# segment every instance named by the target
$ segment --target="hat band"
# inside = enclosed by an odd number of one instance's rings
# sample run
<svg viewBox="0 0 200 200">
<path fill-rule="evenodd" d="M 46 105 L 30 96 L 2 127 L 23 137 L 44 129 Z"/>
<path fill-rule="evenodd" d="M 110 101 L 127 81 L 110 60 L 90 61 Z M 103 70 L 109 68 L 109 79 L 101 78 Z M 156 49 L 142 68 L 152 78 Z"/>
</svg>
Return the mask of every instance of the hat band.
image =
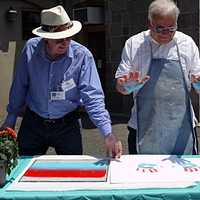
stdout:
<svg viewBox="0 0 200 200">
<path fill-rule="evenodd" d="M 41 27 L 43 31 L 54 33 L 52 32 L 59 32 L 64 31 L 72 27 L 73 25 L 73 24 L 70 20 L 70 22 L 63 25 L 54 26 L 48 25 L 46 25 L 42 24 Z"/>
</svg>

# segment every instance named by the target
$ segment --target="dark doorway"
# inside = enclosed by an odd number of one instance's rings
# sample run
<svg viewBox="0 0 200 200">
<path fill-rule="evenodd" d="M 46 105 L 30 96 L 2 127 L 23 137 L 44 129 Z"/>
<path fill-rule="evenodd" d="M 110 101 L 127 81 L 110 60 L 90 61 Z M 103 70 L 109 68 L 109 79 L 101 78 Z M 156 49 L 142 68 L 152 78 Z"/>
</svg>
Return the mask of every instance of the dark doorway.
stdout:
<svg viewBox="0 0 200 200">
<path fill-rule="evenodd" d="M 22 11 L 22 38 L 23 40 L 27 40 L 33 37 L 36 37 L 32 34 L 32 30 L 35 28 L 40 26 L 40 11 L 33 11 L 29 10 L 27 11 Z"/>
<path fill-rule="evenodd" d="M 94 57 L 96 63 L 97 69 L 99 74 L 103 89 L 105 90 L 105 71 L 105 32 L 103 31 L 99 31 L 101 32 L 88 32 L 88 47 L 92 53 Z"/>
</svg>

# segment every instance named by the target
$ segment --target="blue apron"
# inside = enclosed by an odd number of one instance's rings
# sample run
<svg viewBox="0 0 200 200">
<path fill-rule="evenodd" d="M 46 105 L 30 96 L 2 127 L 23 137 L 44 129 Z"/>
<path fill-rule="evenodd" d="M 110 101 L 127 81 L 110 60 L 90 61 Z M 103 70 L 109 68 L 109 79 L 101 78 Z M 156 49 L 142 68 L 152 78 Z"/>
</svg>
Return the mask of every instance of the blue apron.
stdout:
<svg viewBox="0 0 200 200">
<path fill-rule="evenodd" d="M 174 154 L 178 155 L 187 154 L 194 154 L 195 134 L 192 124 L 190 99 L 185 80 L 182 67 L 181 65 L 179 52 L 177 44 L 176 44 L 179 60 L 172 60 L 161 58 L 153 58 L 152 53 L 151 56 L 152 57 L 148 73 L 150 78 L 144 86 L 138 93 L 136 100 L 137 106 L 138 129 L 137 134 L 137 147 L 138 153 L 145 154 Z"/>
</svg>

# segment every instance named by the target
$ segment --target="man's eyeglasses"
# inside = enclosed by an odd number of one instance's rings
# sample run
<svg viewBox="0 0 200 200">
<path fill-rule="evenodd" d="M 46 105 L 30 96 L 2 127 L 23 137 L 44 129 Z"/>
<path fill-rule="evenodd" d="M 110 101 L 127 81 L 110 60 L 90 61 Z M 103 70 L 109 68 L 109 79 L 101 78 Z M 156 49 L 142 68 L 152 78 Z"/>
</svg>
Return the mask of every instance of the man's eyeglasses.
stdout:
<svg viewBox="0 0 200 200">
<path fill-rule="evenodd" d="M 67 37 L 69 38 L 57 39 L 54 40 L 56 44 L 59 44 L 65 42 L 63 41 L 67 41 L 71 40 L 71 37 Z"/>
<path fill-rule="evenodd" d="M 175 32 L 177 30 L 177 26 L 168 27 L 156 26 L 155 28 L 154 26 L 152 30 L 157 33 L 163 33 L 161 34 L 171 33 Z"/>
</svg>

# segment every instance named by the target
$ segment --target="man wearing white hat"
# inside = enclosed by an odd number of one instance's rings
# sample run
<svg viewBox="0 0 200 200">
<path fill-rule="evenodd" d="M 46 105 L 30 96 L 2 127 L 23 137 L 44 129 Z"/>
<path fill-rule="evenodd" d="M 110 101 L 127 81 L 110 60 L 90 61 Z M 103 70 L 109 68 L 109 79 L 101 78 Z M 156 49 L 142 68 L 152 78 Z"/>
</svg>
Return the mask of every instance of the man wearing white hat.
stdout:
<svg viewBox="0 0 200 200">
<path fill-rule="evenodd" d="M 80 31 L 82 27 L 80 21 L 71 21 L 65 10 L 62 6 L 57 6 L 50 9 L 46 9 L 41 12 L 41 26 L 33 30 L 33 34 L 40 36 L 28 40 L 22 51 L 21 56 L 17 65 L 15 74 L 10 92 L 9 104 L 7 108 L 8 114 L 6 119 L 2 127 L 10 127 L 14 128 L 18 114 L 24 105 L 26 105 L 26 111 L 22 121 L 18 135 L 19 149 L 20 155 L 40 155 L 45 154 L 48 147 L 54 146 L 57 154 L 82 154 L 82 143 L 78 119 L 77 108 L 83 104 L 91 119 L 105 138 L 105 143 L 106 149 L 110 156 L 115 157 L 120 157 L 122 150 L 121 142 L 112 133 L 111 123 L 109 114 L 105 108 L 104 95 L 93 57 L 91 53 L 87 48 L 71 39 L 71 37 Z"/>
</svg>

